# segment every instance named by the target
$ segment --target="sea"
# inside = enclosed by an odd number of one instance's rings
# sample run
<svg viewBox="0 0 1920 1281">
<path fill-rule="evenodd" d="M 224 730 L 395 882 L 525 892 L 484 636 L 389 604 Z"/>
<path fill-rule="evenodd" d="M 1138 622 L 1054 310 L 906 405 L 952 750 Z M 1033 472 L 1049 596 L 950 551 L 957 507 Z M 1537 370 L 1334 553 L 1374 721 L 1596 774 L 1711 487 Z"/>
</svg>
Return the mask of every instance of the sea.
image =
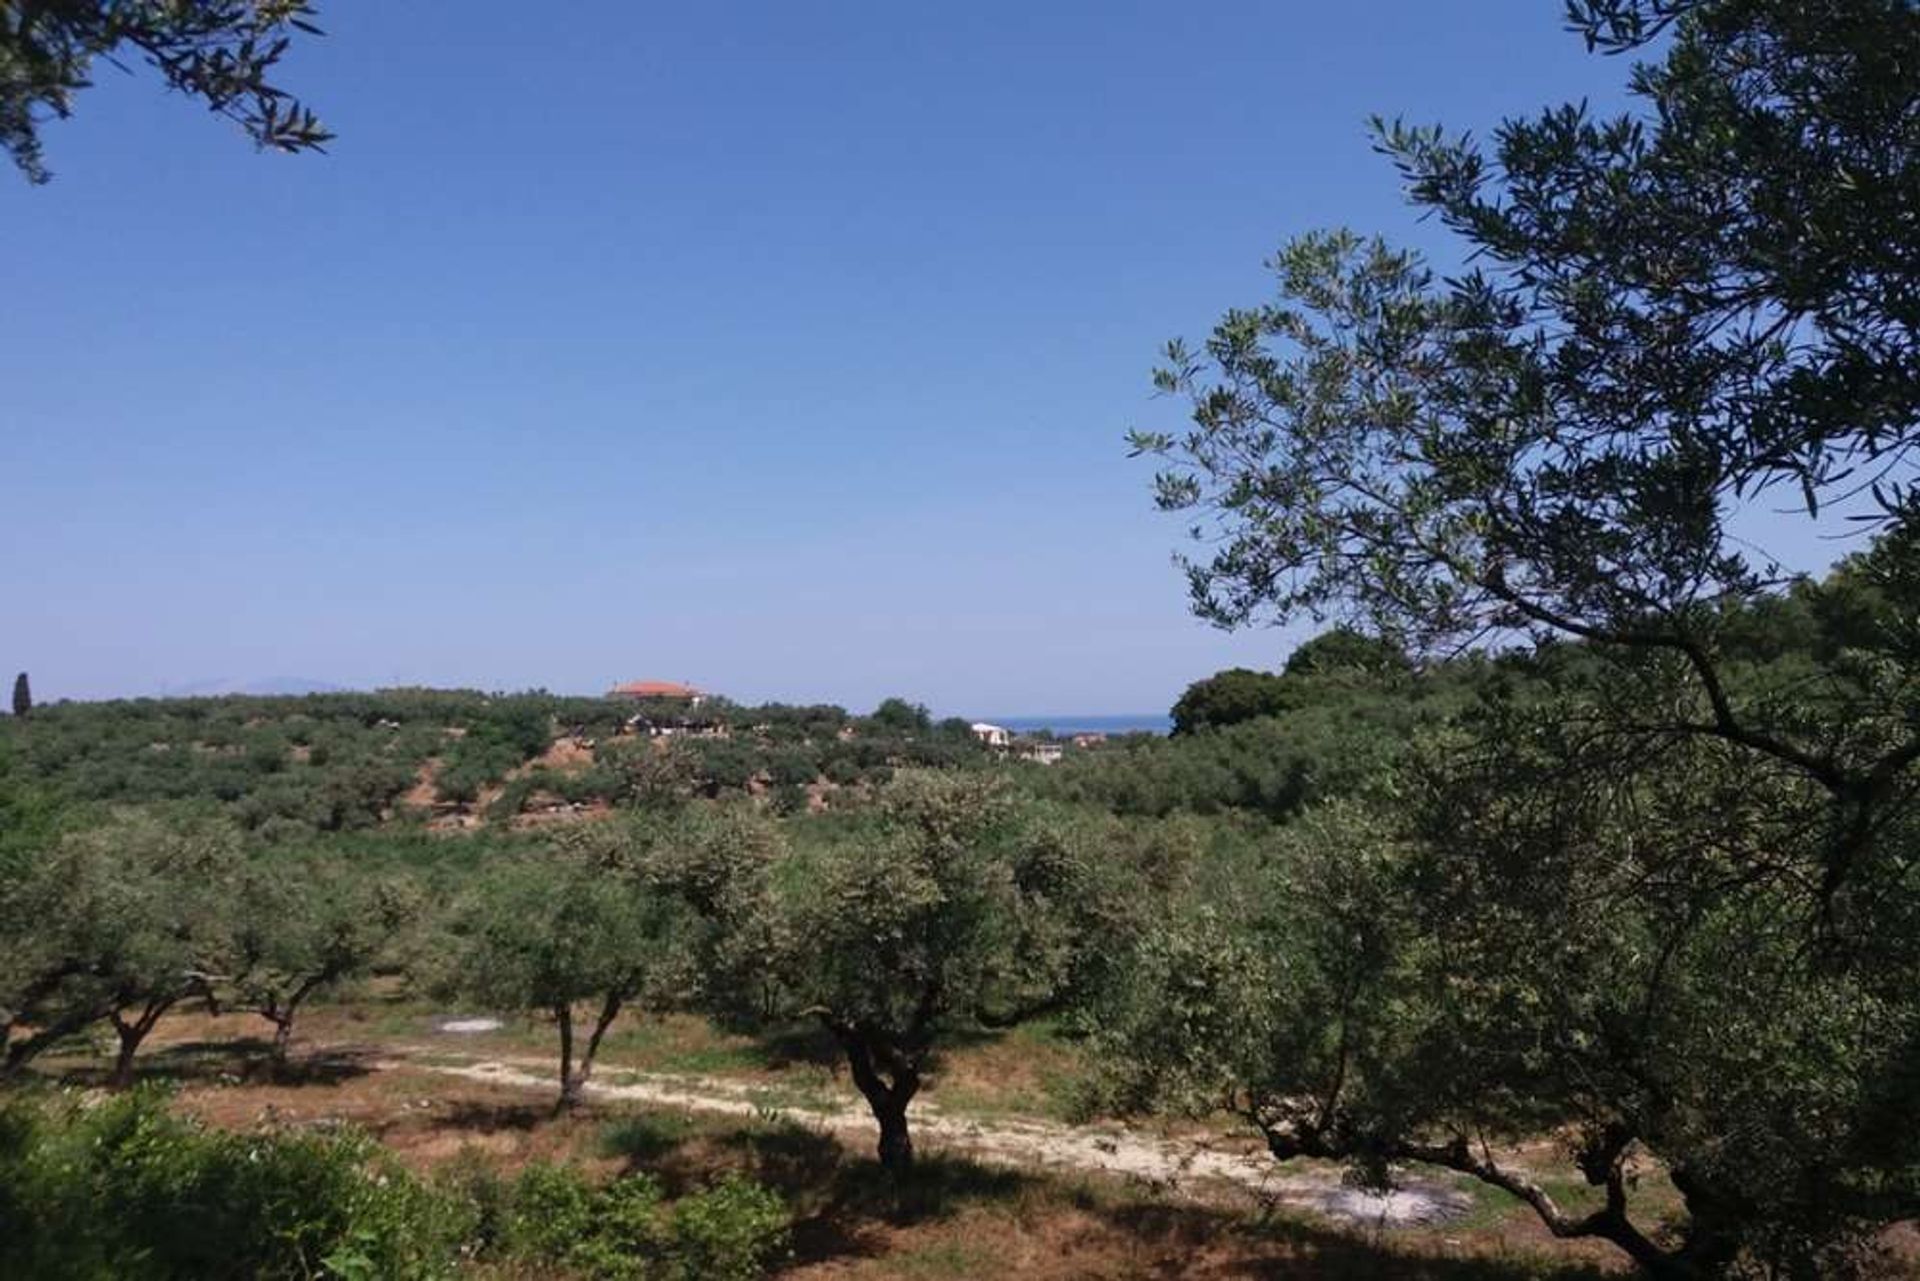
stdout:
<svg viewBox="0 0 1920 1281">
<path fill-rule="evenodd" d="M 1138 714 L 1120 714 L 984 717 L 985 721 L 1019 733 L 1049 731 L 1057 737 L 1081 733 L 1101 733 L 1111 735 L 1138 733 L 1168 734 L 1172 726 L 1171 718 L 1167 714 L 1142 713 Z"/>
</svg>

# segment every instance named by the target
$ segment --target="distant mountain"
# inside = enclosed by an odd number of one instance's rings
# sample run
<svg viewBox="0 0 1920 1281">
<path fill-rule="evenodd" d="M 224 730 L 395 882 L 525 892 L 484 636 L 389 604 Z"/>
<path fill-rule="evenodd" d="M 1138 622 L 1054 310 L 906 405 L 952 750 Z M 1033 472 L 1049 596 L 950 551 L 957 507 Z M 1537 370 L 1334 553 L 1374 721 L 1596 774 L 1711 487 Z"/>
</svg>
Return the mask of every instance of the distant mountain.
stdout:
<svg viewBox="0 0 1920 1281">
<path fill-rule="evenodd" d="M 214 697 L 226 695 L 274 696 L 295 696 L 308 694 L 346 692 L 348 687 L 307 677 L 277 676 L 245 680 L 223 678 L 204 680 L 166 688 L 161 692 L 168 697 Z"/>
</svg>

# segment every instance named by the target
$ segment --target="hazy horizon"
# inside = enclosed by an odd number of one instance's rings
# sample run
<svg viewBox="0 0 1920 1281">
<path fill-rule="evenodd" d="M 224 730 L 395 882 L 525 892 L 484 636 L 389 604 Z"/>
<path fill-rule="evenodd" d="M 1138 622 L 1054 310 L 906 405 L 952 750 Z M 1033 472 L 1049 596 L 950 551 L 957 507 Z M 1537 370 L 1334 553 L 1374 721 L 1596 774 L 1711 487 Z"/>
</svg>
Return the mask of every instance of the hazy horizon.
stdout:
<svg viewBox="0 0 1920 1281">
<path fill-rule="evenodd" d="M 251 679 L 211 678 L 181 682 L 154 690 L 87 698 L 36 695 L 36 701 L 44 705 L 65 701 L 92 702 L 131 699 L 213 698 L 232 696 L 265 697 L 301 697 L 314 694 L 372 693 L 389 686 L 352 686 L 313 677 L 280 676 Z M 1100 722 L 1172 722 L 1169 710 L 1148 708 L 1068 708 L 1013 711 L 964 707 L 929 707 L 936 719 L 958 715 L 1024 729 L 1066 725 L 1076 728 L 1100 728 Z M 485 689 L 487 693 L 514 694 L 539 690 L 562 696 L 599 696 L 607 689 L 561 689 L 538 684 L 517 689 Z M 834 701 L 778 697 L 763 701 L 802 705 Z M 863 714 L 873 708 L 840 704 L 852 714 Z M 436 689 L 470 688 L 428 682 L 422 687 Z M 909 691 L 899 691 L 892 695 L 915 701 Z M 732 698 L 725 690 L 705 690 L 712 694 Z"/>
</svg>

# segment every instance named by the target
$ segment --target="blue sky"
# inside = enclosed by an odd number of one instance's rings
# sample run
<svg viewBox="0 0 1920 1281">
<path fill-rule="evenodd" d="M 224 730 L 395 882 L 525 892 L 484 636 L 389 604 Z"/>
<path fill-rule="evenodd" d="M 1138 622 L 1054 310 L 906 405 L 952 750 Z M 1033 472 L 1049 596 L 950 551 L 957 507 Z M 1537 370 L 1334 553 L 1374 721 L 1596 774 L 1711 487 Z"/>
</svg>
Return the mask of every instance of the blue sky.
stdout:
<svg viewBox="0 0 1920 1281">
<path fill-rule="evenodd" d="M 1298 633 L 1218 633 L 1191 619 L 1171 556 L 1182 529 L 1150 509 L 1147 466 L 1124 457 L 1123 430 L 1177 419 L 1146 378 L 1160 343 L 1264 295 L 1263 260 L 1292 233 L 1342 223 L 1445 252 L 1434 227 L 1416 221 L 1364 131 L 1372 111 L 1475 128 L 1570 95 L 1611 100 L 1625 71 L 1560 31 L 1558 0 L 1303 5 L 1263 3 L 568 3 L 335 1 L 284 74 L 341 136 L 329 157 L 271 157 L 144 75 L 103 68 L 72 119 L 45 131 L 55 182 L 38 190 L 0 173 L 0 539 L 0 667 L 30 669 L 40 699 L 158 693 L 199 681 L 296 675 L 356 686 L 402 683 L 592 691 L 626 678 L 682 679 L 747 700 L 838 701 L 862 709 L 895 692 L 962 714 L 1155 711 L 1217 667 L 1278 664 Z"/>
</svg>

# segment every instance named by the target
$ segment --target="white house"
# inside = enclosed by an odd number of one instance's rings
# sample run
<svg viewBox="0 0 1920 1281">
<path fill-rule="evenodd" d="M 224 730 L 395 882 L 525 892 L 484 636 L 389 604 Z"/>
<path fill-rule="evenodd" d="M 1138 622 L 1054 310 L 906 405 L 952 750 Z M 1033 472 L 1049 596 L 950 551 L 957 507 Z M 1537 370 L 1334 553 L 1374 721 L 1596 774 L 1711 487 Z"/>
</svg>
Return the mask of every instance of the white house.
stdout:
<svg viewBox="0 0 1920 1281">
<path fill-rule="evenodd" d="M 991 748 L 1004 749 L 1010 746 L 1012 738 L 1011 732 L 1005 728 L 988 723 L 981 722 L 970 725 L 971 731 L 977 740 Z"/>
</svg>

